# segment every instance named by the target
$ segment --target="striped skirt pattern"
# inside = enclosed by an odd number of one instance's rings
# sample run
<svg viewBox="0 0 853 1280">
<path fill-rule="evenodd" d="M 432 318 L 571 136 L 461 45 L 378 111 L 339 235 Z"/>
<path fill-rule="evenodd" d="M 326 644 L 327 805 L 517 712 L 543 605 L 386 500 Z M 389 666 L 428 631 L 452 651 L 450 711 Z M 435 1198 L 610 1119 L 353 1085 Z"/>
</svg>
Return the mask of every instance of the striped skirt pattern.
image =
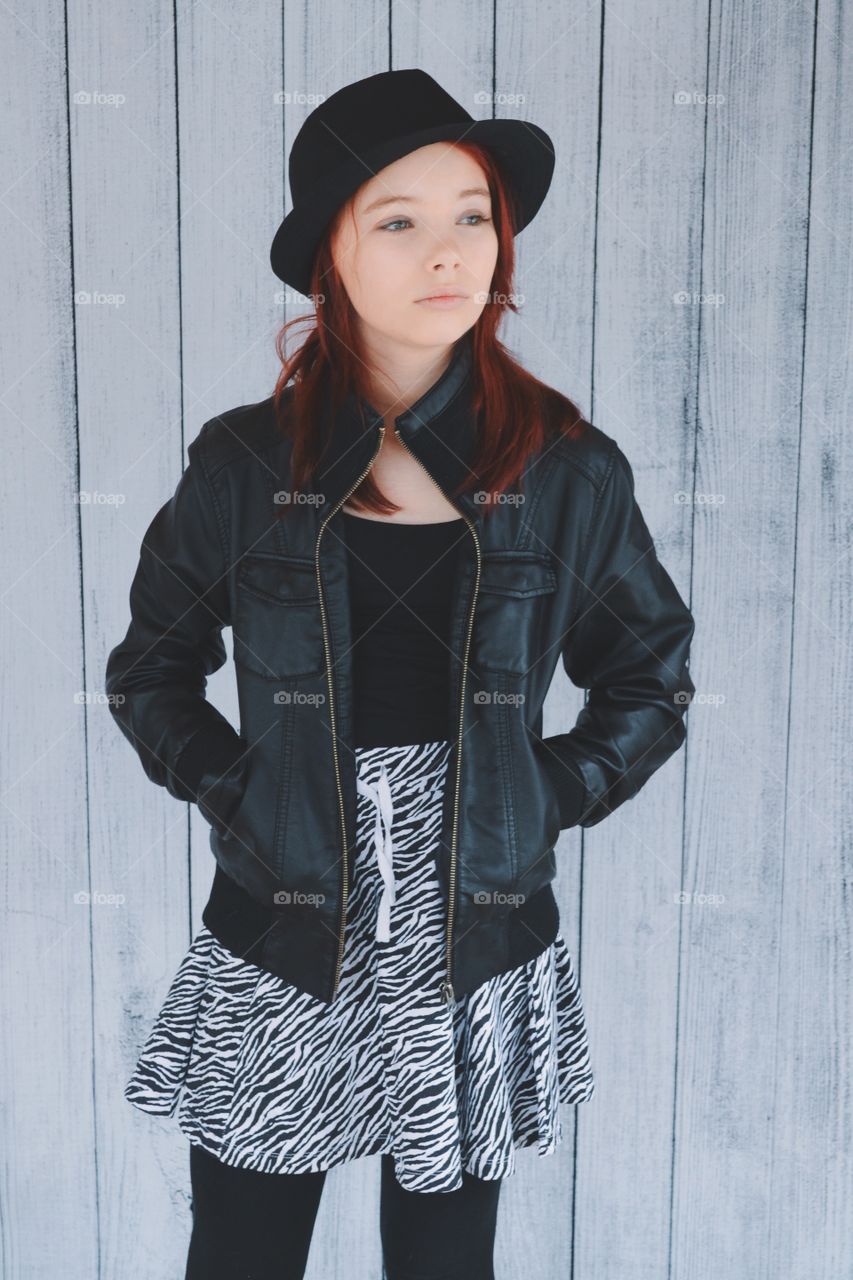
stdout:
<svg viewBox="0 0 853 1280">
<path fill-rule="evenodd" d="M 559 1104 L 587 1101 L 594 1091 L 583 1008 L 570 954 L 561 935 L 538 957 L 481 985 L 448 1007 L 438 996 L 444 971 L 446 911 L 434 863 L 451 742 L 441 741 L 403 746 L 356 747 L 358 795 L 356 855 L 349 897 L 340 985 L 334 1001 L 327 1005 L 227 951 L 204 926 L 196 935 L 172 983 L 123 1093 L 133 1105 L 151 1114 L 174 1115 L 184 1136 L 225 1163 L 265 1172 L 299 1173 L 324 1169 L 365 1155 L 393 1153 L 396 1179 L 407 1191 L 450 1191 L 462 1186 L 462 1168 L 486 1180 L 515 1173 L 515 1147 L 536 1145 L 539 1155 L 551 1154 L 563 1137 Z"/>
</svg>

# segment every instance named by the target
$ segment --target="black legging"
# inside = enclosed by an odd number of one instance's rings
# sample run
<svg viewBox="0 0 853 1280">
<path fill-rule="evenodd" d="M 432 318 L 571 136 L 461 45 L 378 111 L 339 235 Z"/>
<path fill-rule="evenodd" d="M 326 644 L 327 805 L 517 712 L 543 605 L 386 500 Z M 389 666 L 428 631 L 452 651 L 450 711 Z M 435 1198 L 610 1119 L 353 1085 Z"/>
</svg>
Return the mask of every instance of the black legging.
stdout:
<svg viewBox="0 0 853 1280">
<path fill-rule="evenodd" d="M 226 1165 L 195 1144 L 190 1144 L 193 1225 L 184 1280 L 302 1280 L 327 1171 L 298 1174 L 263 1173 Z M 493 1253 L 501 1179 L 483 1180 L 463 1171 L 463 1187 L 451 1192 L 419 1192 L 403 1190 L 394 1176 L 392 1156 L 381 1156 L 380 1233 L 386 1280 L 494 1280 Z"/>
</svg>

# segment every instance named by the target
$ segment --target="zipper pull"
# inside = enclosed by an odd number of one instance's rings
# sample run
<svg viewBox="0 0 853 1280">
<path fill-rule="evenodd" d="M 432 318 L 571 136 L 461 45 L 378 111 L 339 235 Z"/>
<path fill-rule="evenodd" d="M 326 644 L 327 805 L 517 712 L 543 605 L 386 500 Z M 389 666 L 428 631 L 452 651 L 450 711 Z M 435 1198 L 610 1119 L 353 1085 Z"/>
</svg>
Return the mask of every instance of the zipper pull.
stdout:
<svg viewBox="0 0 853 1280">
<path fill-rule="evenodd" d="M 452 984 L 449 980 L 445 979 L 440 983 L 440 992 L 442 1001 L 449 1006 L 455 1004 L 455 999 Z"/>
</svg>

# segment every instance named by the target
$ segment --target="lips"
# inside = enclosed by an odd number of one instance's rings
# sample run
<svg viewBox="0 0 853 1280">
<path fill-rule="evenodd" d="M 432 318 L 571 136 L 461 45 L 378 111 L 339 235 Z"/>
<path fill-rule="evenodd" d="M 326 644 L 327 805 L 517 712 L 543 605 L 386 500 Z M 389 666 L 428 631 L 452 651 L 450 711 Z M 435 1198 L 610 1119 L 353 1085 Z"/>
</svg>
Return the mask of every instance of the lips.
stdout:
<svg viewBox="0 0 853 1280">
<path fill-rule="evenodd" d="M 461 298 L 466 296 L 463 291 L 454 289 L 446 289 L 438 292 L 434 294 L 426 296 L 416 301 L 429 301 L 438 299 Z"/>
</svg>

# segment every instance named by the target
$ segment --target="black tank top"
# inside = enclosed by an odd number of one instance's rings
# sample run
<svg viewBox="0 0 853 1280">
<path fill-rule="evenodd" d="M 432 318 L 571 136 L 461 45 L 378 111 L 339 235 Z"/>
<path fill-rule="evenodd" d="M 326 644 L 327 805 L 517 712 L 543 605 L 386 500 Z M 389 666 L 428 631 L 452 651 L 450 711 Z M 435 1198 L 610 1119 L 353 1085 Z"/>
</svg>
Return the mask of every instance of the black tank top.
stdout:
<svg viewBox="0 0 853 1280">
<path fill-rule="evenodd" d="M 462 538 L 468 536 L 464 518 L 418 525 L 396 523 L 345 513 L 353 642 L 352 659 L 354 690 L 354 745 L 363 747 L 402 745 L 443 740 L 449 737 L 449 626 L 455 561 Z"/>
</svg>

